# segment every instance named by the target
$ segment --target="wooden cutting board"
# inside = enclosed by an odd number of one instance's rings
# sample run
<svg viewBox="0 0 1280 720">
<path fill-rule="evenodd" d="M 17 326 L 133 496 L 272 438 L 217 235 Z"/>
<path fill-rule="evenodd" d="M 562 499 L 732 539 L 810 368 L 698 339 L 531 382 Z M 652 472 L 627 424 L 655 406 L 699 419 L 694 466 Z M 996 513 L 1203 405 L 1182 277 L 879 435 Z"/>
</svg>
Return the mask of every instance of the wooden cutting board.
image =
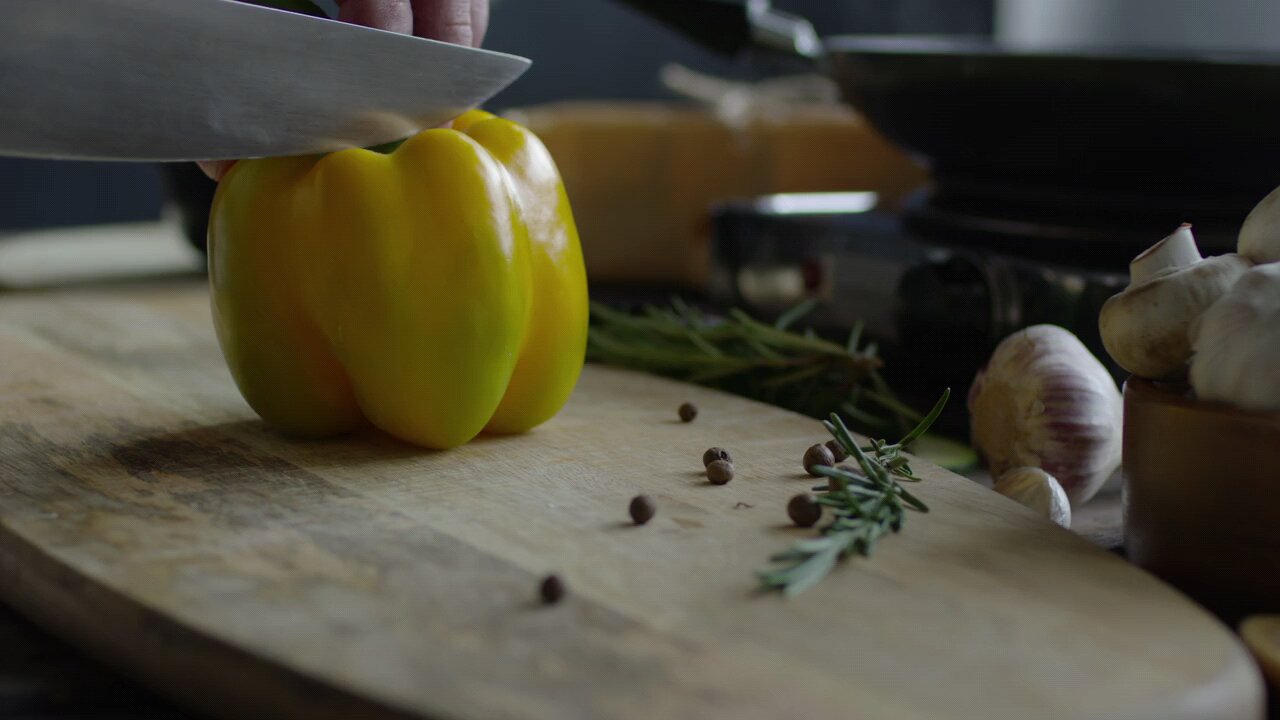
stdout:
<svg viewBox="0 0 1280 720">
<path fill-rule="evenodd" d="M 1260 677 L 1231 633 L 1175 592 L 1117 558 L 965 479 L 930 467 L 918 492 L 934 512 L 911 515 L 903 533 L 883 539 L 873 558 L 847 561 L 815 589 L 793 599 L 757 592 L 753 575 L 769 555 L 808 533 L 788 525 L 786 499 L 814 482 L 798 470 L 804 447 L 825 437 L 814 420 L 741 399 L 637 374 L 589 366 L 571 403 L 554 421 L 524 437 L 486 438 L 451 452 L 430 453 L 372 434 L 330 442 L 290 442 L 264 429 L 239 397 L 216 350 L 202 286 L 154 285 L 0 294 L 0 595 L 38 622 L 179 700 L 226 718 L 984 718 L 1211 718 L 1254 720 L 1262 715 Z M 731 449 L 739 475 L 726 487 L 711 486 L 702 478 L 700 456 L 712 444 Z M 550 570 L 565 577 L 570 594 L 554 608 L 535 603 L 537 581 Z M 627 524 L 627 501 L 641 491 L 657 498 L 658 516 L 644 528 Z M 675 421 L 675 406 L 689 399 L 702 409 L 691 425 Z"/>
</svg>

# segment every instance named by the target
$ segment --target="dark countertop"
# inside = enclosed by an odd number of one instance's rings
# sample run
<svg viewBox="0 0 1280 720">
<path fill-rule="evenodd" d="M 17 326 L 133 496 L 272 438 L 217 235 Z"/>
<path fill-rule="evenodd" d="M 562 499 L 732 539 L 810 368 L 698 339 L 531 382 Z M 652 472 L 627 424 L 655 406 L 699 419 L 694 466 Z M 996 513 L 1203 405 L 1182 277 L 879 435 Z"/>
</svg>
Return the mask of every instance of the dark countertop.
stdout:
<svg viewBox="0 0 1280 720">
<path fill-rule="evenodd" d="M 157 697 L 101 664 L 87 658 L 77 650 L 56 639 L 6 606 L 0 604 L 0 717 L 21 720 L 79 719 L 88 720 L 172 720 L 196 716 Z"/>
</svg>

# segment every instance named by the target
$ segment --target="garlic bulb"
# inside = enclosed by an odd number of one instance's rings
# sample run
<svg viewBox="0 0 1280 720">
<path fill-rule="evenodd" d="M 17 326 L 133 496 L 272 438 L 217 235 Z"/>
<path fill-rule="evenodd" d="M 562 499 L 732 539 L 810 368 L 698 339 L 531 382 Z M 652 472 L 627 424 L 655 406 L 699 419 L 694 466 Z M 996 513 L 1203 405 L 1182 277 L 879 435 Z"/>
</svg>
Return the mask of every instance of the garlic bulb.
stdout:
<svg viewBox="0 0 1280 720">
<path fill-rule="evenodd" d="M 1184 225 L 1130 262 L 1130 283 L 1126 289 L 1107 300 L 1100 313 L 1099 328 L 1104 347 L 1117 364 L 1135 375 L 1152 379 L 1177 379 L 1185 377 L 1191 352 L 1188 336 L 1190 326 L 1202 312 L 1228 289 L 1252 264 L 1245 257 L 1233 254 L 1202 258 L 1188 224 Z"/>
<path fill-rule="evenodd" d="M 1260 201 L 1245 219 L 1238 236 L 1237 249 L 1240 254 L 1259 264 L 1276 262 L 1280 260 L 1280 188 L 1277 188 Z"/>
<path fill-rule="evenodd" d="M 1018 467 L 1010 470 L 1001 475 L 994 485 L 993 490 L 1020 503 L 1025 506 L 1040 513 L 1059 526 L 1069 528 L 1071 524 L 1071 506 L 1063 489 L 1057 479 L 1040 468 L 1032 467 Z"/>
<path fill-rule="evenodd" d="M 1120 463 L 1123 410 L 1122 398 L 1109 372 L 1072 333 L 1054 325 L 1036 325 L 1015 333 L 1001 342 L 971 387 L 968 399 L 973 444 L 996 478 L 1013 468 L 1026 466 L 1040 468 L 1056 477 L 1072 504 L 1083 503 L 1093 496 Z"/>
<path fill-rule="evenodd" d="M 1191 343 L 1195 353 L 1191 361 L 1190 384 L 1199 398 L 1227 402 L 1248 410 L 1280 410 L 1280 264 L 1272 263 L 1255 267 L 1244 274 L 1229 291 L 1204 312 L 1192 329 Z"/>
</svg>

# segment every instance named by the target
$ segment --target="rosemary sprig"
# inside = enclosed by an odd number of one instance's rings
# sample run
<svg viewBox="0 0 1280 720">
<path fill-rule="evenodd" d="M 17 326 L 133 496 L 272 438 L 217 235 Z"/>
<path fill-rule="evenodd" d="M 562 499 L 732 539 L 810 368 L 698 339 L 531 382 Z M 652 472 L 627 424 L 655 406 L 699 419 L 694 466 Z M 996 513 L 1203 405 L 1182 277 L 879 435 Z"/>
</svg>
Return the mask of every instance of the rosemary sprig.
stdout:
<svg viewBox="0 0 1280 720">
<path fill-rule="evenodd" d="M 805 302 L 786 312 L 773 324 L 761 322 L 736 309 L 723 318 L 703 314 L 676 298 L 668 308 L 649 306 L 638 316 L 593 303 L 587 354 L 588 360 L 633 368 L 703 385 L 707 385 L 820 418 L 839 410 L 864 431 L 904 430 L 920 420 L 921 416 L 896 398 L 878 371 L 884 365 L 873 344 L 862 342 L 860 326 L 854 328 L 846 343 L 836 343 L 816 336 L 811 332 L 795 332 L 789 329 L 815 308 L 817 301 Z"/>
<path fill-rule="evenodd" d="M 853 553 L 869 556 L 878 539 L 890 531 L 898 532 L 906 520 L 906 509 L 928 513 L 927 505 L 907 490 L 902 482 L 919 482 L 902 450 L 926 432 L 941 413 L 951 395 L 948 387 L 928 414 L 896 444 L 873 439 L 865 446 L 858 445 L 840 416 L 834 413 L 823 424 L 836 440 L 857 463 L 860 473 L 829 467 L 817 467 L 816 471 L 832 480 L 835 487 L 825 486 L 814 487 L 815 491 L 826 492 L 817 499 L 834 518 L 820 530 L 819 536 L 798 541 L 789 549 L 770 559 L 783 567 L 760 571 L 757 576 L 766 588 L 779 589 L 789 596 L 802 592 L 820 581 L 842 559 Z"/>
</svg>

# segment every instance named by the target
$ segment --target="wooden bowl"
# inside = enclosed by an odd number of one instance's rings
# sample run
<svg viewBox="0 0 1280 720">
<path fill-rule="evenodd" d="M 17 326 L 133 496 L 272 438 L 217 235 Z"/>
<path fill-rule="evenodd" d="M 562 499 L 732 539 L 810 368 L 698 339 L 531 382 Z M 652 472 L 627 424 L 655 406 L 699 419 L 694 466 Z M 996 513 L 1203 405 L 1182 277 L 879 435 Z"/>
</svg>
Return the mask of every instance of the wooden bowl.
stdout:
<svg viewBox="0 0 1280 720">
<path fill-rule="evenodd" d="M 1124 505 L 1127 554 L 1132 561 L 1169 582 L 1206 605 L 1224 614 L 1280 610 L 1280 413 L 1247 412 L 1224 404 L 1193 400 L 1185 385 L 1159 384 L 1131 377 L 1124 387 L 1125 411 L 1123 461 L 1125 481 Z"/>
</svg>

